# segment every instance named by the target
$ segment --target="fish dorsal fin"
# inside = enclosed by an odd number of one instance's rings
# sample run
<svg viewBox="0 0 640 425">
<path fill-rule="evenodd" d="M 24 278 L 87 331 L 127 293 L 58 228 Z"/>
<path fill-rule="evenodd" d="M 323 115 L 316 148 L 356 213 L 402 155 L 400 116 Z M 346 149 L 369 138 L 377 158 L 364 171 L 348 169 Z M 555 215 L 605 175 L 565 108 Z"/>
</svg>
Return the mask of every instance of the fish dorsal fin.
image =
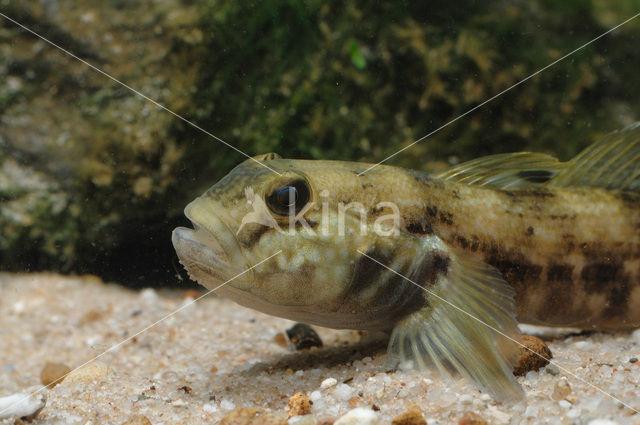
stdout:
<svg viewBox="0 0 640 425">
<path fill-rule="evenodd" d="M 640 191 L 640 121 L 621 130 L 611 133 L 587 148 L 566 164 L 565 168 L 554 178 L 549 182 L 548 186 L 555 187 L 583 186 L 632 191 Z"/>
<path fill-rule="evenodd" d="M 425 286 L 426 306 L 403 319 L 394 328 L 388 347 L 389 367 L 402 361 L 413 360 L 418 367 L 423 368 L 432 363 L 446 376 L 452 369 L 473 381 L 485 390 L 502 400 L 517 400 L 523 397 L 523 393 L 513 374 L 513 367 L 519 352 L 520 331 L 517 326 L 514 291 L 503 279 L 498 270 L 472 257 L 460 250 L 442 246 L 447 259 L 446 269 L 437 276 L 434 285 Z"/>
<path fill-rule="evenodd" d="M 524 152 L 518 152 L 486 156 L 460 164 L 437 176 L 441 179 L 470 185 L 485 186 L 502 189 L 509 189 L 540 186 L 545 184 L 563 169 L 563 164 L 554 157 L 545 154 Z"/>
<path fill-rule="evenodd" d="M 261 154 L 253 156 L 252 159 L 262 162 L 270 161 L 276 159 L 280 159 L 282 158 L 279 154 L 275 153 L 267 153 L 265 154 Z"/>
</svg>

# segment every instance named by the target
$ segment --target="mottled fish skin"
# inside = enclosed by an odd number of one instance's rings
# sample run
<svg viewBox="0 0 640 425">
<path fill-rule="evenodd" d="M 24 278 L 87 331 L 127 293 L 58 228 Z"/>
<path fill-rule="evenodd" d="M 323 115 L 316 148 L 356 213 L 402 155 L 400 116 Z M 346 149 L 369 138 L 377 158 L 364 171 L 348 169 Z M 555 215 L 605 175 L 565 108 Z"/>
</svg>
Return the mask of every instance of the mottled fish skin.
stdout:
<svg viewBox="0 0 640 425">
<path fill-rule="evenodd" d="M 518 320 L 551 326 L 573 326 L 591 328 L 640 326 L 640 193 L 606 190 L 596 188 L 532 188 L 506 191 L 441 181 L 420 172 L 381 165 L 362 175 L 358 175 L 370 165 L 340 161 L 269 160 L 269 166 L 285 175 L 285 179 L 248 159 L 196 201 L 206 203 L 236 232 L 241 217 L 248 212 L 244 188 L 251 186 L 258 194 L 275 182 L 286 180 L 286 176 L 304 175 L 312 183 L 314 197 L 325 190 L 329 194 L 317 201 L 329 202 L 332 210 L 337 210 L 337 203 L 361 202 L 367 212 L 367 224 L 390 211 L 375 206 L 384 201 L 394 202 L 400 210 L 404 232 L 393 238 L 376 238 L 357 234 L 359 216 L 346 217 L 351 234 L 308 237 L 301 228 L 296 236 L 279 234 L 275 229 L 251 223 L 236 236 L 243 250 L 257 260 L 270 256 L 277 248 L 283 251 L 276 263 L 287 264 L 279 273 L 291 273 L 299 276 L 292 292 L 300 294 L 313 290 L 318 297 L 326 300 L 338 295 L 343 305 L 324 306 L 334 314 L 331 319 L 318 319 L 310 311 L 294 318 L 333 327 L 384 328 L 373 322 L 356 324 L 339 314 L 344 308 L 364 309 L 368 304 L 340 286 L 355 265 L 368 261 L 357 254 L 358 249 L 378 256 L 386 265 L 400 267 L 402 255 L 391 247 L 401 245 L 413 250 L 414 259 L 420 256 L 418 241 L 410 236 L 435 235 L 450 246 L 454 246 L 480 257 L 501 271 L 505 279 L 515 289 Z M 395 278 L 386 295 L 383 288 L 372 298 L 379 302 L 387 301 L 394 290 L 399 296 L 414 291 Z M 304 216 L 312 228 L 321 220 L 321 210 L 311 210 Z M 377 285 L 374 281 L 360 282 L 366 279 L 361 274 L 354 278 L 359 291 Z M 390 327 L 396 317 L 386 317 L 383 321 Z M 365 315 L 379 317 L 379 311 L 367 311 Z M 350 260 L 345 262 L 336 261 L 336 257 Z M 257 297 L 262 293 L 254 289 Z"/>
<path fill-rule="evenodd" d="M 424 197 L 422 207 L 405 209 L 404 216 L 409 224 L 421 217 L 427 217 L 428 229 L 448 244 L 480 256 L 487 263 L 497 268 L 515 290 L 518 319 L 522 322 L 552 326 L 568 326 L 584 328 L 640 327 L 640 194 L 634 192 L 614 191 L 595 188 L 538 188 L 514 190 L 501 190 L 450 183 L 437 183 L 424 178 L 419 183 L 429 195 Z"/>
</svg>

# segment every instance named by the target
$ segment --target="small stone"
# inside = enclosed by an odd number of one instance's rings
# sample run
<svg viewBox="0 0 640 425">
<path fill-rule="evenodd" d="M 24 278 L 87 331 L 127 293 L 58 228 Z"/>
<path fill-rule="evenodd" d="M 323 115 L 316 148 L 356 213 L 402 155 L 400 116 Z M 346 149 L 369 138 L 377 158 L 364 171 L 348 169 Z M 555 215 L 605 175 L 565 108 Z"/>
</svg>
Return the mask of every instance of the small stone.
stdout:
<svg viewBox="0 0 640 425">
<path fill-rule="evenodd" d="M 337 385 L 333 393 L 336 398 L 343 401 L 347 401 L 352 397 L 354 390 L 349 385 L 340 383 L 342 384 Z"/>
<path fill-rule="evenodd" d="M 392 419 L 392 425 L 426 425 L 427 422 L 420 411 L 416 409 L 412 409 Z"/>
<path fill-rule="evenodd" d="M 334 422 L 334 425 L 375 425 L 379 424 L 379 420 L 377 414 L 372 410 L 368 408 L 363 408 L 362 407 L 351 410 Z"/>
<path fill-rule="evenodd" d="M 473 400 L 473 397 L 469 394 L 464 394 L 459 397 L 459 401 L 463 404 L 471 404 Z"/>
<path fill-rule="evenodd" d="M 313 415 L 309 414 L 305 414 L 307 415 L 302 415 L 294 416 L 288 419 L 288 424 L 291 425 L 315 425 L 317 424 L 315 419 Z"/>
<path fill-rule="evenodd" d="M 555 401 L 559 401 L 565 399 L 571 392 L 571 388 L 568 382 L 564 378 L 555 384 L 551 397 Z"/>
<path fill-rule="evenodd" d="M 522 376 L 531 371 L 536 371 L 547 365 L 552 357 L 551 352 L 545 342 L 537 337 L 529 335 L 522 335 L 521 342 L 526 348 L 520 346 L 520 356 L 518 362 L 513 371 L 514 375 L 518 376 Z"/>
<path fill-rule="evenodd" d="M 64 384 L 88 383 L 93 382 L 106 377 L 114 373 L 113 369 L 105 363 L 96 360 L 77 369 L 70 372 L 63 381 Z"/>
<path fill-rule="evenodd" d="M 618 423 L 608 419 L 598 418 L 596 419 L 594 419 L 588 422 L 588 425 L 618 425 Z"/>
<path fill-rule="evenodd" d="M 545 371 L 549 374 L 554 376 L 558 375 L 560 371 L 558 367 L 554 364 L 550 364 L 546 366 Z"/>
<path fill-rule="evenodd" d="M 200 297 L 201 295 L 200 291 L 193 289 L 190 289 L 183 291 L 181 295 L 181 298 L 186 299 L 196 299 Z"/>
<path fill-rule="evenodd" d="M 288 347 L 287 346 L 287 336 L 282 332 L 278 332 L 274 337 L 273 341 L 278 345 L 284 348 Z"/>
<path fill-rule="evenodd" d="M 294 416 L 301 415 L 307 415 L 311 413 L 311 406 L 312 402 L 308 396 L 300 392 L 298 392 L 289 398 L 288 404 L 289 410 L 288 417 L 290 418 Z"/>
<path fill-rule="evenodd" d="M 629 359 L 630 364 L 631 363 L 635 363 L 638 362 L 638 358 L 637 357 L 633 357 Z"/>
<path fill-rule="evenodd" d="M 525 409 L 524 416 L 530 418 L 534 418 L 538 416 L 539 412 L 539 408 L 538 406 L 530 405 Z"/>
<path fill-rule="evenodd" d="M 60 383 L 63 379 L 71 370 L 69 367 L 61 363 L 47 362 L 41 371 L 40 375 L 41 383 L 46 386 L 52 388 Z"/>
<path fill-rule="evenodd" d="M 463 415 L 463 417 L 459 420 L 458 425 L 486 425 L 489 423 L 479 415 L 473 412 L 468 412 Z"/>
<path fill-rule="evenodd" d="M 321 389 L 327 389 L 336 385 L 337 384 L 337 380 L 334 378 L 328 378 L 324 380 L 323 380 L 321 384 Z"/>
<path fill-rule="evenodd" d="M 308 325 L 301 323 L 297 323 L 291 328 L 286 330 L 287 336 L 296 349 L 299 350 L 307 349 L 313 347 L 322 347 L 323 343 L 316 331 Z"/>
<path fill-rule="evenodd" d="M 149 419 L 143 415 L 134 415 L 121 424 L 124 425 L 152 425 Z"/>
<path fill-rule="evenodd" d="M 99 320 L 103 317 L 103 313 L 95 310 L 89 310 L 80 320 L 80 324 L 83 325 L 95 322 Z"/>
<path fill-rule="evenodd" d="M 219 425 L 286 425 L 287 421 L 271 413 L 259 409 L 244 407 L 238 408 L 231 411 L 225 416 L 222 419 L 219 423 Z"/>
<path fill-rule="evenodd" d="M 38 392 L 27 390 L 22 393 L 18 393 L 8 396 L 0 398 L 0 419 L 13 418 L 35 418 L 40 411 L 46 404 L 46 397 L 42 392 Z"/>
</svg>

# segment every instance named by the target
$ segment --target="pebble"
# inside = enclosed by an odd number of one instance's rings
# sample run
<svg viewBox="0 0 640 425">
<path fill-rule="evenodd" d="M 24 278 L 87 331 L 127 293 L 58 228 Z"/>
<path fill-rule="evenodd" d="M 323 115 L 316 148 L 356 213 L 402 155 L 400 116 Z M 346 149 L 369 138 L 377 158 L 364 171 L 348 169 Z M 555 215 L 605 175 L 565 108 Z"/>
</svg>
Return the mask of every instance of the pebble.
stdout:
<svg viewBox="0 0 640 425">
<path fill-rule="evenodd" d="M 588 425 L 618 425 L 617 422 L 607 419 L 603 419 L 597 418 L 599 419 L 594 419 L 589 422 L 588 421 Z"/>
<path fill-rule="evenodd" d="M 323 343 L 316 331 L 307 324 L 297 323 L 294 326 L 286 330 L 287 335 L 292 344 L 295 346 L 296 350 L 301 350 L 308 349 L 312 347 L 322 347 Z"/>
<path fill-rule="evenodd" d="M 336 385 L 337 384 L 337 380 L 334 378 L 328 378 L 324 380 L 323 380 L 321 384 L 321 389 L 327 389 Z"/>
<path fill-rule="evenodd" d="M 531 371 L 536 371 L 547 365 L 552 357 L 551 352 L 545 342 L 537 337 L 529 335 L 522 335 L 521 342 L 526 348 L 520 346 L 520 357 L 513 371 L 516 376 L 522 376 Z"/>
<path fill-rule="evenodd" d="M 90 383 L 106 377 L 114 373 L 113 369 L 108 365 L 100 361 L 96 360 L 70 372 L 63 381 L 64 384 Z"/>
<path fill-rule="evenodd" d="M 307 415 L 301 415 L 290 417 L 288 420 L 288 424 L 291 425 L 316 425 L 316 421 L 313 415 L 309 414 L 305 414 Z"/>
<path fill-rule="evenodd" d="M 459 420 L 458 424 L 461 425 L 486 425 L 489 423 L 479 415 L 473 412 L 468 412 L 463 415 L 463 417 Z"/>
<path fill-rule="evenodd" d="M 639 343 L 640 343 L 640 328 L 638 329 L 636 329 L 631 335 L 631 339 Z"/>
<path fill-rule="evenodd" d="M 422 414 L 418 409 L 414 409 L 406 412 L 392 419 L 392 425 L 426 425 L 427 423 Z"/>
<path fill-rule="evenodd" d="M 70 368 L 64 364 L 61 363 L 47 362 L 41 371 L 40 376 L 41 383 L 46 386 L 52 388 L 62 382 L 62 378 L 66 375 L 71 372 Z"/>
<path fill-rule="evenodd" d="M 0 419 L 13 418 L 34 418 L 40 410 L 46 405 L 46 396 L 41 392 L 33 395 L 33 391 L 38 390 L 35 386 L 33 390 L 27 390 L 23 392 L 0 398 Z"/>
<path fill-rule="evenodd" d="M 525 417 L 534 418 L 532 417 L 537 417 L 539 413 L 539 409 L 538 406 L 530 405 L 525 409 L 524 415 Z"/>
<path fill-rule="evenodd" d="M 289 398 L 288 403 L 289 408 L 288 417 L 290 418 L 294 416 L 303 415 L 307 415 L 311 413 L 311 406 L 312 402 L 308 396 L 300 392 L 298 392 Z"/>
<path fill-rule="evenodd" d="M 340 383 L 342 384 L 337 385 L 334 391 L 333 395 L 338 399 L 344 401 L 348 401 L 353 395 L 354 391 L 349 385 Z"/>
<path fill-rule="evenodd" d="M 143 415 L 135 415 L 123 422 L 122 425 L 152 425 L 149 419 Z"/>
<path fill-rule="evenodd" d="M 571 392 L 571 387 L 568 382 L 564 378 L 555 384 L 551 397 L 554 401 L 558 401 L 566 398 Z"/>
<path fill-rule="evenodd" d="M 379 425 L 379 420 L 377 415 L 372 409 L 359 407 L 351 410 L 341 417 L 334 422 L 334 425 Z"/>
<path fill-rule="evenodd" d="M 222 419 L 219 423 L 219 425 L 281 425 L 287 422 L 273 414 L 260 409 L 245 407 L 241 407 L 231 411 L 225 416 Z"/>
</svg>

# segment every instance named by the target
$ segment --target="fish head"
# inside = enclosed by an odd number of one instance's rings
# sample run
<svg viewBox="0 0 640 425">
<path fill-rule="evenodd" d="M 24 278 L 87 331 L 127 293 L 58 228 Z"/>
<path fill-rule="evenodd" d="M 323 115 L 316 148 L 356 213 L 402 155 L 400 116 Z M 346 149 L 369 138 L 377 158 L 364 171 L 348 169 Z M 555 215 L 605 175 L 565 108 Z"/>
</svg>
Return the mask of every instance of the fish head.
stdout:
<svg viewBox="0 0 640 425">
<path fill-rule="evenodd" d="M 241 304 L 273 315 L 326 326 L 343 327 L 347 323 L 356 328 L 354 321 L 363 322 L 363 317 L 348 319 L 349 314 L 360 315 L 363 308 L 355 308 L 357 297 L 347 295 L 358 278 L 356 270 L 364 262 L 363 253 L 385 252 L 384 256 L 389 257 L 400 247 L 407 252 L 407 244 L 397 242 L 404 234 L 398 231 L 400 219 L 389 206 L 380 204 L 382 190 L 371 180 L 376 174 L 360 176 L 367 164 L 334 161 L 286 160 L 271 153 L 244 161 L 201 196 L 186 206 L 185 214 L 193 224 L 193 229 L 179 228 L 174 230 L 172 240 L 178 256 L 192 278 L 208 289 L 213 289 Z M 389 218 L 380 220 L 387 212 Z M 255 160 L 264 161 L 265 167 Z"/>
</svg>

